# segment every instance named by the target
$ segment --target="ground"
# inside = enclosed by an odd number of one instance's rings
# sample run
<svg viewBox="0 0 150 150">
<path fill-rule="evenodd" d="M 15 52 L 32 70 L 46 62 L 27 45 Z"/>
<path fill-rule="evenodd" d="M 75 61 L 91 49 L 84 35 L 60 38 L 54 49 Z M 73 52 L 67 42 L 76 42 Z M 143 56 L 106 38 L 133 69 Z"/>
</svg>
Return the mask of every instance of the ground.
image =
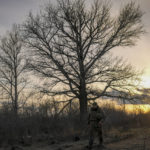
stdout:
<svg viewBox="0 0 150 150">
<path fill-rule="evenodd" d="M 105 140 L 104 145 L 106 146 L 102 149 L 98 148 L 97 146 L 97 142 L 96 140 L 94 146 L 93 150 L 150 150 L 150 129 L 148 128 L 124 129 L 119 128 L 121 129 L 114 129 L 106 133 L 105 134 Z M 84 150 L 88 149 L 86 147 L 88 143 L 88 140 L 84 139 L 81 139 L 81 140 L 74 142 L 76 141 L 64 142 L 60 142 L 58 141 L 55 143 L 48 144 L 47 141 L 43 142 L 35 143 L 30 146 L 22 147 L 24 146 L 16 146 L 16 149 L 13 149 L 10 147 L 1 148 L 0 150 Z"/>
</svg>

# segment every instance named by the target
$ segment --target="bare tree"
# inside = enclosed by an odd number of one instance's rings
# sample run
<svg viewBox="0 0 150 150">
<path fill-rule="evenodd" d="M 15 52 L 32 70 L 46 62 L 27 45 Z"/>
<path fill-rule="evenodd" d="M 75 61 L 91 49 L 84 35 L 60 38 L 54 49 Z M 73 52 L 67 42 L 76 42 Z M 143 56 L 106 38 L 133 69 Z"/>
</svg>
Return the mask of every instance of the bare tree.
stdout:
<svg viewBox="0 0 150 150">
<path fill-rule="evenodd" d="M 22 48 L 22 44 L 21 39 L 19 33 L 18 27 L 15 25 L 14 24 L 12 31 L 8 33 L 5 37 L 1 39 L 0 48 L 0 88 L 2 92 L 1 97 L 4 101 L 8 101 L 11 102 L 12 105 L 11 105 L 15 115 L 17 116 L 19 107 L 19 102 L 22 103 L 26 102 L 23 100 L 27 99 L 26 95 L 27 94 L 23 93 L 27 84 L 27 80 L 24 75 L 24 73 L 26 66 L 26 62 L 23 53 Z"/>
<path fill-rule="evenodd" d="M 66 95 L 71 98 L 68 100 L 68 104 L 74 99 L 79 99 L 81 118 L 83 118 L 87 111 L 87 104 L 89 100 L 94 100 L 102 96 L 107 96 L 122 97 L 119 95 L 114 95 L 109 90 L 118 91 L 122 91 L 122 95 L 136 86 L 134 81 L 138 79 L 137 73 L 131 65 L 127 64 L 120 59 L 111 57 L 110 50 L 120 46 L 131 46 L 135 44 L 135 42 L 143 32 L 143 26 L 141 22 L 141 18 L 143 14 L 138 6 L 137 6 L 132 2 L 127 4 L 120 12 L 118 17 L 113 18 L 110 14 L 110 4 L 96 0 L 89 6 L 86 5 L 87 0 L 59 0 L 56 6 L 49 4 L 37 16 L 33 16 L 31 12 L 23 27 L 25 41 L 30 48 L 32 57 L 31 63 L 29 68 L 42 77 L 51 80 L 46 81 L 46 87 L 54 87 L 50 89 L 45 88 L 44 92 L 50 95 Z"/>
</svg>

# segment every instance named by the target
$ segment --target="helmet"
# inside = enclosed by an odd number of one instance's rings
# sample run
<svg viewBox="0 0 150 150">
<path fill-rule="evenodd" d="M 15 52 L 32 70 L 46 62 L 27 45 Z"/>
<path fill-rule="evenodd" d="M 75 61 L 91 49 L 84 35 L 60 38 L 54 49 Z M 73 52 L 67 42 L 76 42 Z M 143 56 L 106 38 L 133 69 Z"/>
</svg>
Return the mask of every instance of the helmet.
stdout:
<svg viewBox="0 0 150 150">
<path fill-rule="evenodd" d="M 98 105 L 95 101 L 92 105 L 91 109 L 92 111 L 96 111 L 98 109 Z"/>
<path fill-rule="evenodd" d="M 95 101 L 92 105 L 93 107 L 97 107 L 98 106 L 96 102 Z"/>
</svg>

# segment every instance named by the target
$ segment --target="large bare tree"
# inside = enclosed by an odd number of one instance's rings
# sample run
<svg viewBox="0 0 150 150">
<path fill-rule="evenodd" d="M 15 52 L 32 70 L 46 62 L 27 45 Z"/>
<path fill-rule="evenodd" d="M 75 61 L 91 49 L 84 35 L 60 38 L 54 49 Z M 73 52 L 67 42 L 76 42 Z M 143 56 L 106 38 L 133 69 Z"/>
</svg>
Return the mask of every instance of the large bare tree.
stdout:
<svg viewBox="0 0 150 150">
<path fill-rule="evenodd" d="M 102 96 L 107 96 L 122 97 L 124 93 L 126 93 L 135 87 L 135 84 L 138 78 L 137 73 L 131 66 L 120 59 L 112 57 L 110 51 L 120 46 L 133 46 L 135 42 L 143 32 L 143 26 L 141 22 L 141 18 L 143 14 L 138 6 L 137 6 L 132 2 L 127 4 L 120 12 L 118 16 L 112 17 L 109 4 L 98 0 L 94 1 L 88 6 L 86 0 L 58 0 L 56 5 L 49 4 L 36 16 L 30 14 L 27 20 L 23 25 L 24 40 L 30 48 L 32 59 L 29 68 L 39 75 L 44 77 L 46 79 L 46 87 L 54 87 L 50 89 L 46 88 L 44 90 L 47 94 L 58 95 L 66 95 L 71 98 L 67 100 L 69 104 L 74 99 L 79 99 L 81 119 L 83 118 L 87 111 L 87 104 L 89 100 L 94 100 Z M 119 92 L 121 91 L 121 95 L 115 94 Z"/>
<path fill-rule="evenodd" d="M 1 39 L 0 46 L 0 87 L 2 94 L 1 92 L 0 98 L 4 100 L 3 101 L 11 103 L 12 109 L 15 115 L 17 116 L 18 114 L 19 104 L 23 104 L 26 100 L 25 99 L 27 98 L 25 93 L 22 91 L 24 91 L 26 86 L 27 86 L 27 80 L 24 75 L 26 64 L 25 58 L 22 49 L 22 44 L 18 28 L 16 25 L 14 25 L 12 31 L 7 33 L 7 35 Z"/>
</svg>

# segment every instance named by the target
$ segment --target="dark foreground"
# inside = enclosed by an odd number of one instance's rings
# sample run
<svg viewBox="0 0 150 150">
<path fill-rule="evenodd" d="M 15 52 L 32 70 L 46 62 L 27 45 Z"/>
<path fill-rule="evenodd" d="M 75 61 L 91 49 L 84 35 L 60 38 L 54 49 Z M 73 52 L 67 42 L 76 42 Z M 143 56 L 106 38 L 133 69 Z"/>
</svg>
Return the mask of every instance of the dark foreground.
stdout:
<svg viewBox="0 0 150 150">
<path fill-rule="evenodd" d="M 104 143 L 105 147 L 101 148 L 100 149 L 97 145 L 97 141 L 95 141 L 95 146 L 94 144 L 93 150 L 150 150 L 150 128 L 146 128 L 142 129 L 140 128 L 138 129 L 129 129 L 125 131 L 124 131 L 120 129 L 114 129 L 109 132 L 105 135 L 105 141 Z M 28 146 L 16 145 L 8 146 L 6 145 L 0 148 L 0 150 L 87 150 L 87 146 L 88 140 L 84 139 L 80 139 L 79 141 L 69 141 L 71 142 L 63 141 L 65 142 L 59 141 L 52 142 L 48 141 L 36 142 L 32 143 L 32 145 Z"/>
</svg>

